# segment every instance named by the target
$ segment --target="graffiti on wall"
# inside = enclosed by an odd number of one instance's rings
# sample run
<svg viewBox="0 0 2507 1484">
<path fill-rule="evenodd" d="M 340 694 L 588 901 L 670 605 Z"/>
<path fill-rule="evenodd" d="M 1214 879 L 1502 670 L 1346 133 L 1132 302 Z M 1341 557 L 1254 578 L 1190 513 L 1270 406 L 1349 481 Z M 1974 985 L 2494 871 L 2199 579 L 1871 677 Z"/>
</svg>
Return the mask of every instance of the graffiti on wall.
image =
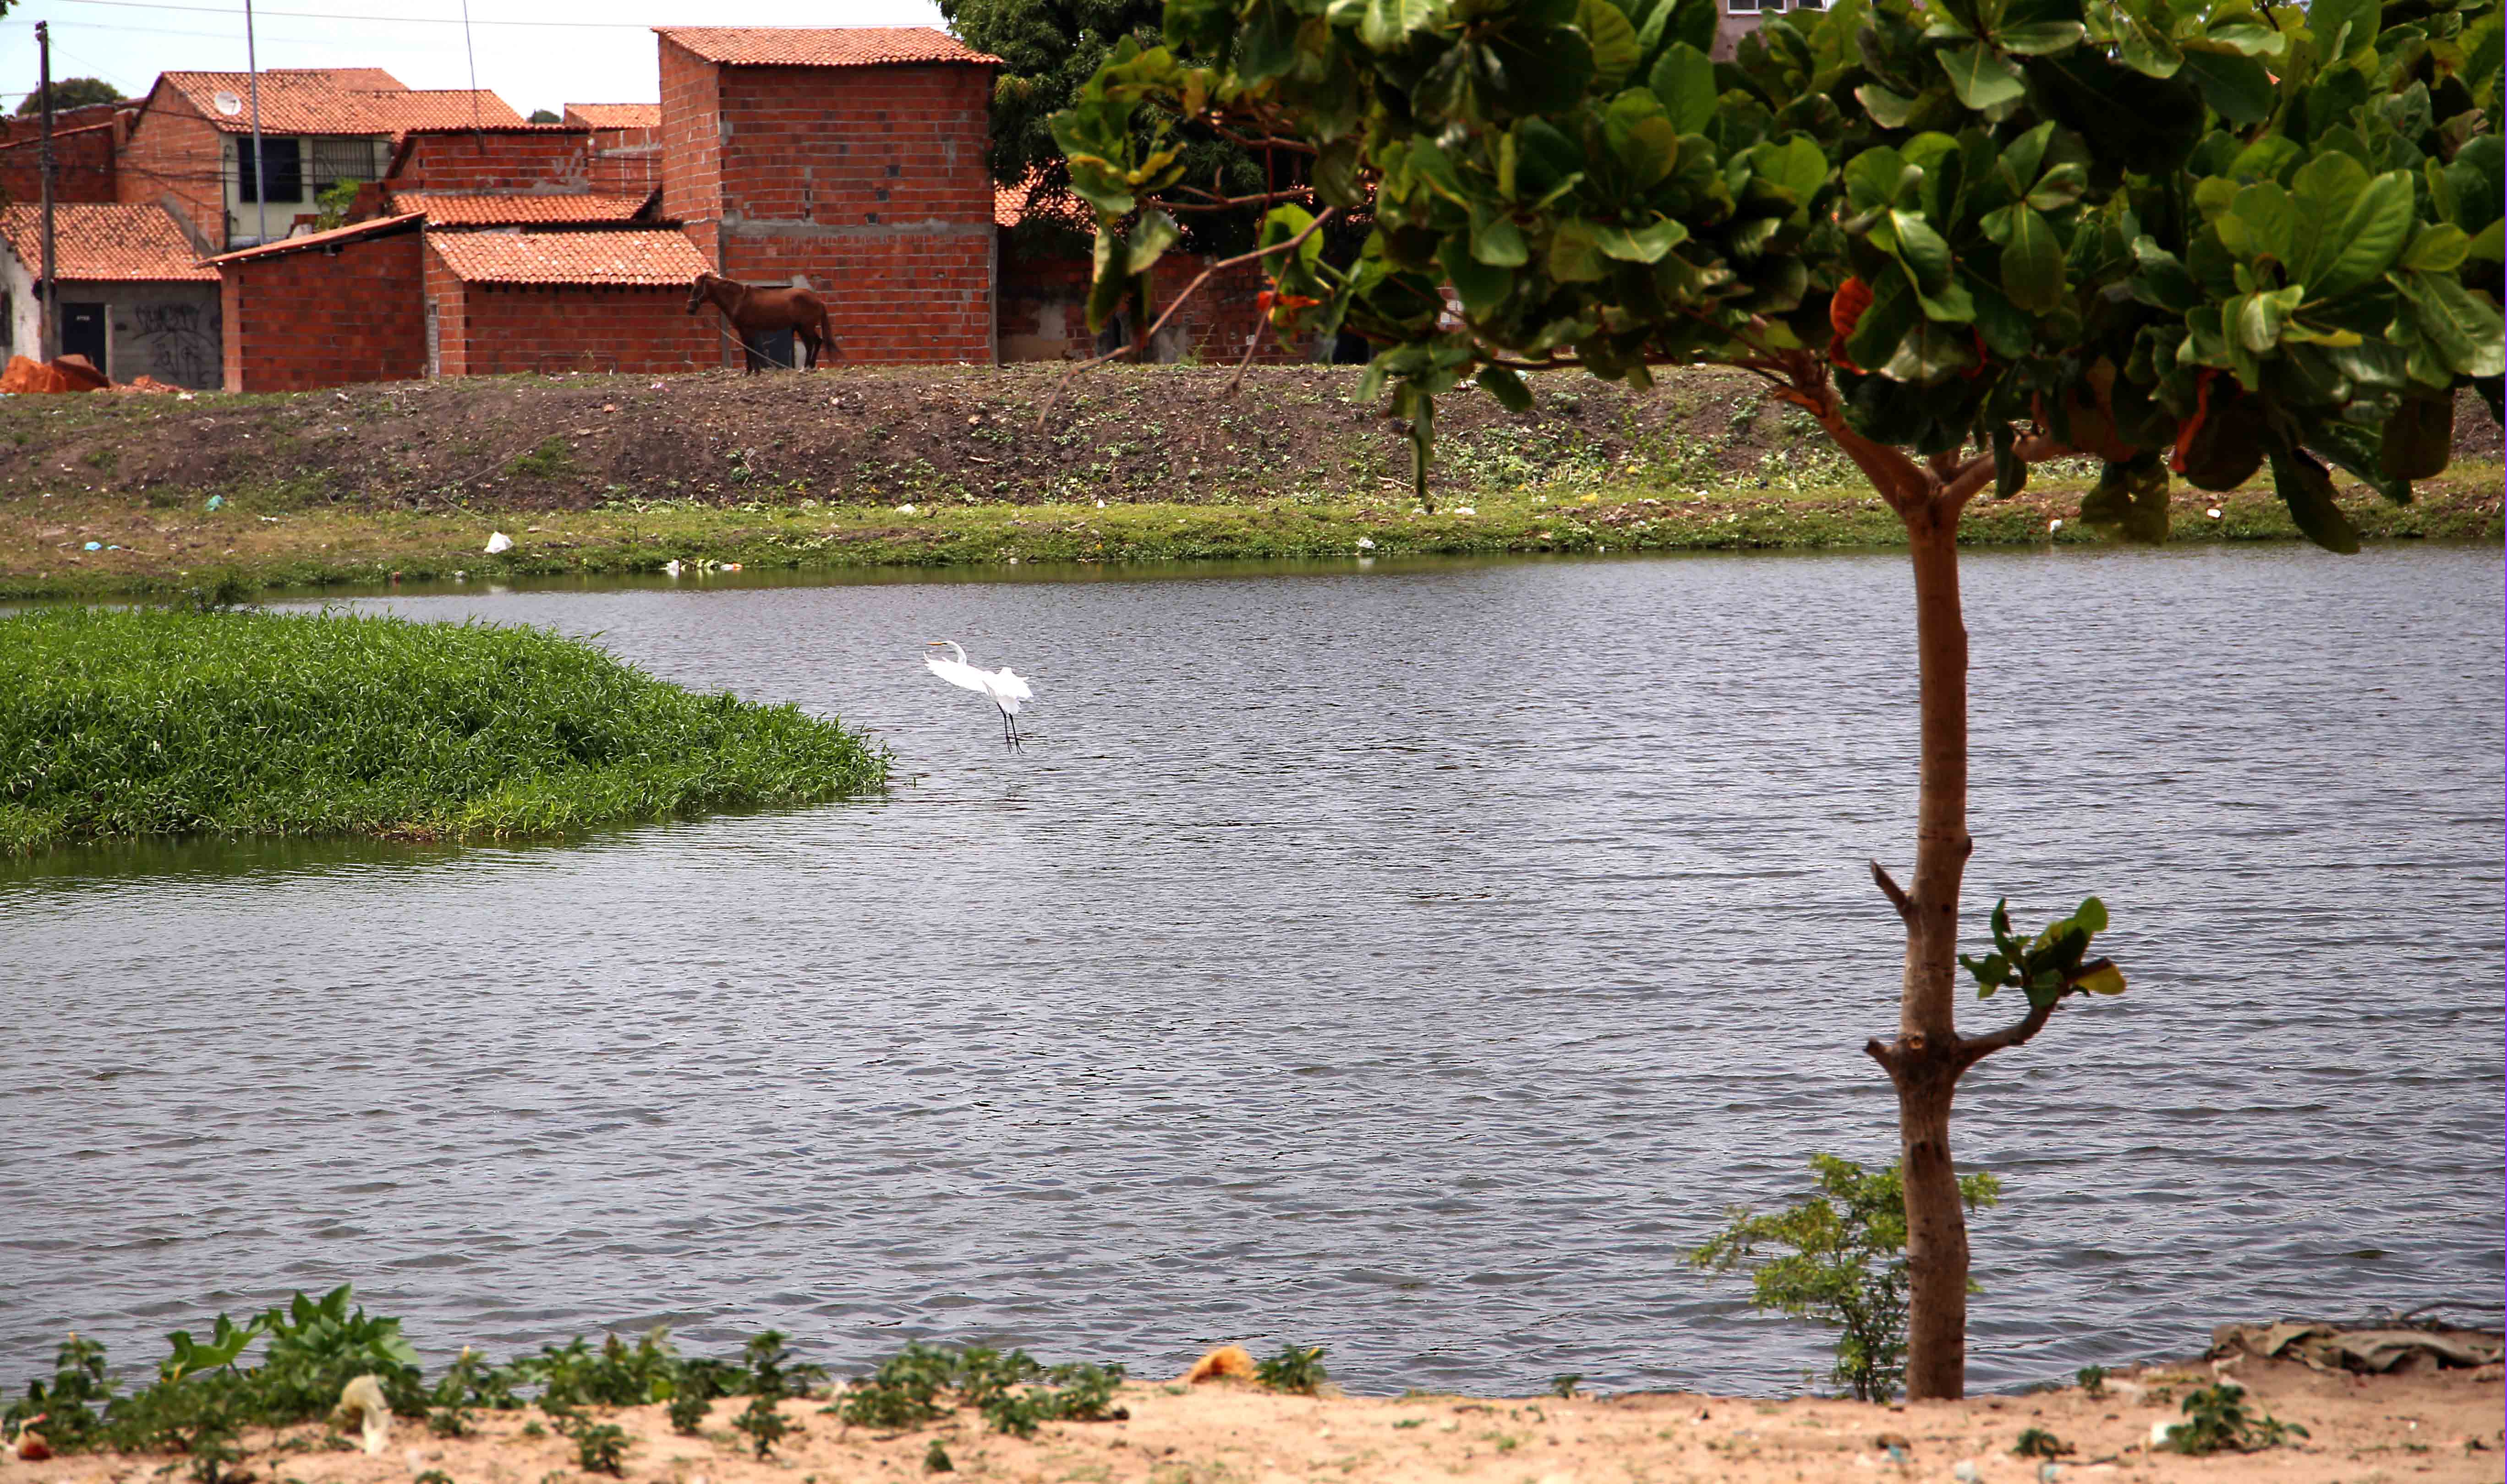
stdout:
<svg viewBox="0 0 2507 1484">
<path fill-rule="evenodd" d="M 184 386 L 214 387 L 223 377 L 216 309 L 195 303 L 174 302 L 131 306 L 129 329 L 146 356 L 150 376 Z"/>
</svg>

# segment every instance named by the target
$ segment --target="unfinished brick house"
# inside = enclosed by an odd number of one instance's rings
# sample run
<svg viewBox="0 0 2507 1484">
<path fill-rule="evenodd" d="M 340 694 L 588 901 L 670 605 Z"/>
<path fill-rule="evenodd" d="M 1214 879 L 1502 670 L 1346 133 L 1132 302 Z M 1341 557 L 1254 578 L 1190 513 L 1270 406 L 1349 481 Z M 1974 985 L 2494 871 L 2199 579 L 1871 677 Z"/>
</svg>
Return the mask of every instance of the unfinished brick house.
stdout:
<svg viewBox="0 0 2507 1484">
<path fill-rule="evenodd" d="M 411 90 L 381 68 L 266 70 L 259 74 L 259 112 L 267 170 L 257 167 L 251 157 L 253 78 L 239 73 L 177 72 L 162 74 L 132 118 L 117 163 L 116 189 L 121 201 L 164 204 L 190 223 L 196 236 L 213 250 L 252 244 L 264 235 L 281 236 L 315 215 L 317 193 L 341 181 L 380 181 L 405 133 L 421 127 L 521 126 L 524 120 L 491 91 Z"/>
<path fill-rule="evenodd" d="M 527 372 L 689 372 L 720 364 L 715 320 L 687 313 L 688 284 L 709 266 L 686 236 L 676 230 L 633 229 L 613 231 L 430 231 L 424 234 L 428 372 L 440 376 L 491 375 Z"/>
<path fill-rule="evenodd" d="M 801 273 L 829 295 L 833 332 L 851 360 L 992 362 L 994 353 L 995 191 L 986 165 L 991 88 L 999 62 L 929 27 L 796 29 L 668 27 L 658 29 L 664 149 L 663 216 L 679 222 L 726 277 L 781 284 Z"/>
<path fill-rule="evenodd" d="M 194 244 L 173 216 L 161 206 L 105 202 L 55 202 L 54 225 L 60 351 L 82 356 L 118 382 L 147 378 L 195 389 L 217 387 L 222 380 L 220 279 L 217 271 L 199 266 Z M 38 353 L 41 310 L 36 296 L 42 266 L 41 206 L 19 203 L 0 211 L 0 356 Z"/>
<path fill-rule="evenodd" d="M 220 280 L 224 333 L 223 386 L 228 391 L 296 391 L 360 381 L 417 379 L 427 373 L 423 216 L 408 212 L 240 250 L 211 260 Z"/>
<path fill-rule="evenodd" d="M 54 197 L 56 202 L 113 202 L 118 200 L 117 170 L 127 120 L 108 113 L 104 119 L 76 127 L 57 127 L 54 137 Z M 38 130 L 0 142 L 0 204 L 39 203 L 43 196 L 41 136 Z"/>
</svg>

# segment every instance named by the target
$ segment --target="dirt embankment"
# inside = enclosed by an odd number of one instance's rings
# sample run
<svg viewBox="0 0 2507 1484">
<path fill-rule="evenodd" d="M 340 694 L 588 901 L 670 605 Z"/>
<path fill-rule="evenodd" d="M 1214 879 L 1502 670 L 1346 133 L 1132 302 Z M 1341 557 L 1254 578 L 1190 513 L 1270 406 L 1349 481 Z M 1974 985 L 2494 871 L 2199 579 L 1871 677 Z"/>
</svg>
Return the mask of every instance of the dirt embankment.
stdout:
<svg viewBox="0 0 2507 1484">
<path fill-rule="evenodd" d="M 1881 1484 L 2100 1484 L 2268 1480 L 2280 1484 L 2494 1481 L 2500 1477 L 2502 1394 L 2497 1367 L 2415 1375 L 2321 1374 L 2288 1362 L 2243 1360 L 2234 1369 L 2257 1409 L 2307 1430 L 2263 1452 L 2188 1457 L 2151 1447 L 2153 1425 L 2182 1421 L 2181 1395 L 2214 1379 L 2203 1363 L 2113 1377 L 2098 1397 L 2075 1390 L 1893 1407 L 1833 1399 L 1760 1400 L 1679 1394 L 1496 1399 L 1412 1394 L 1399 1398 L 1297 1397 L 1231 1386 L 1130 1385 L 1119 1394 L 1123 1421 L 1047 1424 L 1030 1440 L 992 1431 L 970 1411 L 900 1432 L 843 1427 L 817 1398 L 781 1404 L 793 1432 L 761 1462 L 729 1427 L 737 1401 L 717 1402 L 696 1435 L 673 1432 L 660 1405 L 600 1412 L 629 1436 L 622 1475 L 631 1484 L 768 1484 L 932 1478 L 945 1461 L 950 1476 L 1029 1484 L 1280 1484 L 1315 1480 L 1393 1484 L 1790 1484 L 1862 1480 Z M 400 1423 L 379 1455 L 325 1450 L 316 1428 L 282 1438 L 249 1435 L 243 1471 L 262 1484 L 594 1484 L 604 1476 L 581 1471 L 574 1444 L 524 1412 L 478 1414 L 470 1436 L 448 1438 Z M 0 1480 L 26 1484 L 154 1484 L 181 1460 L 85 1454 L 35 1464 L 0 1463 Z M 2057 1462 L 2013 1452 L 2030 1429 L 2050 1434 Z"/>
<path fill-rule="evenodd" d="M 1150 501 L 1214 505 L 1300 494 L 1342 497 L 1408 484 L 1408 439 L 1383 407 L 1349 403 L 1358 376 L 1345 368 L 1255 369 L 1231 395 L 1226 370 L 1106 367 L 1070 379 L 1058 368 L 838 370 L 810 376 L 533 377 L 379 384 L 282 396 L 19 398 L 0 410 L 0 493 L 126 494 L 164 506 L 216 492 L 386 509 L 472 504 L 518 510 L 578 510 L 620 499 L 746 504 L 813 498 L 833 503 Z M 1441 399 L 1434 486 L 1460 498 L 1570 476 L 1624 475 L 1666 487 L 1747 489 L 1771 484 L 1853 484 L 1853 476 L 1807 416 L 1767 400 L 1760 383 L 1736 372 L 1700 370 L 1672 375 L 1648 393 L 1581 378 L 1545 382 L 1541 409 L 1518 416 L 1471 390 Z M 2461 456 L 2495 461 L 2499 430 L 2467 399 L 2456 424 Z"/>
</svg>

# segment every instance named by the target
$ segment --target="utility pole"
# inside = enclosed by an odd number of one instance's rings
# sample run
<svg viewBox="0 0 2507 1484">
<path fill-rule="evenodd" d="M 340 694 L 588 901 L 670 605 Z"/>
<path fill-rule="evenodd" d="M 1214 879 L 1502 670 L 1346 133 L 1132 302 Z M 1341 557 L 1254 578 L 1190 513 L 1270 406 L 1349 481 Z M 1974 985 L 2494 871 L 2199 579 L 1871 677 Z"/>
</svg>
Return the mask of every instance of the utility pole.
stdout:
<svg viewBox="0 0 2507 1484">
<path fill-rule="evenodd" d="M 39 318 L 38 354 L 47 364 L 59 356 L 55 267 L 54 116 L 50 64 L 48 22 L 38 21 L 35 28 L 39 46 L 40 71 L 41 126 L 40 167 L 42 190 L 42 281 L 38 297 Z"/>
<path fill-rule="evenodd" d="M 244 8 L 247 23 L 248 88 L 251 116 L 254 192 L 257 205 L 258 240 L 264 242 L 269 240 L 267 203 L 266 157 L 264 153 L 258 100 L 257 55 L 251 0 L 245 0 Z"/>
</svg>

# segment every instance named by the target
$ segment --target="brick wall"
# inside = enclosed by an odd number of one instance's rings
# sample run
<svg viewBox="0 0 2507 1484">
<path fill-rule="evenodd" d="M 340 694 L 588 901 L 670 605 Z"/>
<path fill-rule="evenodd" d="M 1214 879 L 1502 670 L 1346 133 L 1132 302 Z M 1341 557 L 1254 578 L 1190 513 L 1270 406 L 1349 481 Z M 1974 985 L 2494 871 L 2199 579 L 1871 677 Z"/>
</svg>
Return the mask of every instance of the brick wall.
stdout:
<svg viewBox="0 0 2507 1484">
<path fill-rule="evenodd" d="M 1004 244 L 999 280 L 999 338 L 1001 361 L 1085 359 L 1099 353 L 1097 338 L 1087 330 L 1085 311 L 1092 271 L 1090 259 L 1080 256 L 1019 254 Z M 1240 358 L 1261 313 L 1255 298 L 1269 283 L 1259 265 L 1245 265 L 1214 276 L 1157 337 L 1150 346 L 1150 359 L 1165 362 L 1194 359 L 1216 364 L 1231 364 Z M 1151 317 L 1159 315 L 1213 260 L 1170 252 L 1152 271 Z M 1311 359 L 1311 338 L 1287 345 L 1267 331 L 1256 361 L 1271 364 Z M 1128 322 L 1118 333 L 1129 336 Z"/>
<path fill-rule="evenodd" d="M 848 67 L 713 66 L 665 39 L 661 44 L 664 125 L 664 215 L 685 221 L 690 235 L 728 277 L 778 284 L 803 273 L 829 299 L 832 331 L 845 358 L 856 362 L 994 360 L 994 189 L 985 163 L 991 69 L 964 65 Z"/>
<path fill-rule="evenodd" d="M 648 193 L 662 185 L 664 143 L 660 128 L 595 129 L 585 149 L 583 172 L 594 192 L 626 194 Z"/>
<path fill-rule="evenodd" d="M 570 371 L 646 373 L 691 371 L 718 364 L 713 311 L 692 316 L 685 311 L 687 290 L 676 287 L 461 284 L 430 249 L 426 264 L 426 292 L 433 305 L 437 374 L 449 377 Z"/>
<path fill-rule="evenodd" d="M 549 126 L 527 132 L 513 129 L 411 131 L 396 156 L 387 188 L 396 191 L 428 191 L 454 193 L 588 189 L 588 160 L 591 130 Z"/>
<path fill-rule="evenodd" d="M 662 217 L 692 224 L 720 216 L 720 104 L 718 69 L 665 37 L 658 40 L 662 119 Z M 700 238 L 700 244 L 712 256 L 712 244 Z"/>
<path fill-rule="evenodd" d="M 54 201 L 110 203 L 118 200 L 116 164 L 119 125 L 109 121 L 54 136 Z M 0 145 L 0 203 L 38 203 L 42 200 L 41 132 L 34 138 Z"/>
<path fill-rule="evenodd" d="M 127 123 L 122 116 L 135 112 L 137 104 L 131 100 L 85 105 L 76 108 L 54 109 L 54 129 L 56 136 L 70 130 L 117 121 Z M 41 114 L 20 115 L 0 115 L 0 145 L 40 137 L 42 130 Z"/>
<path fill-rule="evenodd" d="M 248 392 L 301 390 L 352 382 L 420 378 L 427 372 L 422 237 L 413 229 L 338 244 L 219 264 L 220 268 L 225 390 Z"/>
<path fill-rule="evenodd" d="M 161 83 L 148 107 L 131 126 L 116 173 L 117 199 L 125 202 L 162 203 L 188 222 L 195 234 L 219 250 L 228 244 L 225 202 L 223 139 L 219 131 L 179 93 Z"/>
</svg>

